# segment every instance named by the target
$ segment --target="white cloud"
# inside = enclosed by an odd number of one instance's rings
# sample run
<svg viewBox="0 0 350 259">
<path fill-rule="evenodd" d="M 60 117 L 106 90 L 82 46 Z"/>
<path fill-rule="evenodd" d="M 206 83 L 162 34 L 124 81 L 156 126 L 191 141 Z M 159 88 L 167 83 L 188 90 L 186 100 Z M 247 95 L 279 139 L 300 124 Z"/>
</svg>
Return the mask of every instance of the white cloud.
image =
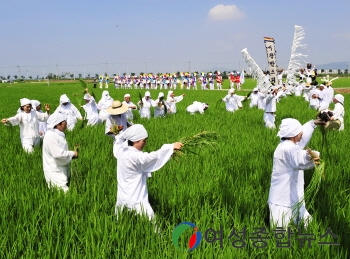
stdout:
<svg viewBox="0 0 350 259">
<path fill-rule="evenodd" d="M 241 12 L 236 5 L 225 5 L 219 4 L 209 10 L 208 14 L 208 18 L 212 19 L 213 20 L 224 20 L 239 19 L 245 17 L 245 13 Z"/>
</svg>

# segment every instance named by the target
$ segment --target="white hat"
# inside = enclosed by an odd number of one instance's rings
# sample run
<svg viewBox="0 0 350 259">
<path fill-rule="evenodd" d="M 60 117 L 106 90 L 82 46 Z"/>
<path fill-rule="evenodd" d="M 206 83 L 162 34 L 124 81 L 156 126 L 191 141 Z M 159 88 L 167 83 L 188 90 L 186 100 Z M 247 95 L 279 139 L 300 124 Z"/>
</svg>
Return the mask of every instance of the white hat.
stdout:
<svg viewBox="0 0 350 259">
<path fill-rule="evenodd" d="M 258 91 L 258 88 L 257 87 L 253 89 L 253 92 Z"/>
<path fill-rule="evenodd" d="M 37 100 L 31 100 L 31 104 L 33 109 L 36 110 L 36 107 L 40 105 L 41 105 L 39 101 Z"/>
<path fill-rule="evenodd" d="M 49 117 L 47 121 L 48 127 L 49 129 L 53 129 L 57 124 L 61 123 L 61 122 L 66 120 L 66 115 L 63 114 L 58 112 L 56 112 L 49 116 Z"/>
<path fill-rule="evenodd" d="M 125 93 L 124 98 L 129 97 L 130 98 L 131 97 L 130 94 L 126 94 Z"/>
<path fill-rule="evenodd" d="M 291 118 L 285 118 L 287 119 L 283 119 L 278 132 L 277 136 L 281 138 L 291 138 L 297 136 L 301 131 L 302 133 L 302 126 L 298 120 Z"/>
<path fill-rule="evenodd" d="M 169 91 L 168 94 L 168 98 L 172 93 L 173 95 L 173 91 Z"/>
<path fill-rule="evenodd" d="M 334 97 L 338 102 L 344 105 L 344 96 L 340 94 L 336 94 Z"/>
<path fill-rule="evenodd" d="M 146 91 L 145 93 L 145 97 L 148 97 L 146 96 L 151 97 L 151 95 L 149 91 Z"/>
<path fill-rule="evenodd" d="M 235 91 L 232 87 L 230 90 L 229 88 L 228 94 L 231 94 L 235 92 Z"/>
<path fill-rule="evenodd" d="M 31 100 L 30 100 L 26 98 L 22 98 L 21 100 L 20 98 L 20 105 L 23 106 L 29 104 L 31 104 Z"/>
<path fill-rule="evenodd" d="M 60 104 L 66 103 L 70 103 L 70 100 L 66 94 L 64 94 L 60 96 Z"/>
<path fill-rule="evenodd" d="M 158 95 L 158 99 L 162 97 L 164 97 L 164 93 L 162 92 L 161 91 Z"/>
<path fill-rule="evenodd" d="M 91 100 L 90 95 L 89 94 L 85 94 L 84 96 L 84 100 Z"/>
</svg>

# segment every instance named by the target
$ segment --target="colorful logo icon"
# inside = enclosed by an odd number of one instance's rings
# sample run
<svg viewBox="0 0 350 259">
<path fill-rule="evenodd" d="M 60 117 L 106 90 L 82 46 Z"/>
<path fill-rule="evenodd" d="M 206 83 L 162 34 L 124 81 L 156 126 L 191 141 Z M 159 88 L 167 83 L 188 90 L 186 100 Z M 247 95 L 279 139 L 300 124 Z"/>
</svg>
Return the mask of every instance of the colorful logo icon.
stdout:
<svg viewBox="0 0 350 259">
<path fill-rule="evenodd" d="M 176 248 L 181 249 L 179 246 L 179 239 L 183 232 L 184 232 L 188 229 L 192 228 L 193 229 L 193 233 L 190 238 L 188 242 L 188 252 L 189 252 L 195 249 L 200 243 L 202 238 L 202 234 L 198 229 L 198 227 L 194 224 L 190 222 L 182 222 L 175 227 L 172 234 L 172 241 Z"/>
</svg>

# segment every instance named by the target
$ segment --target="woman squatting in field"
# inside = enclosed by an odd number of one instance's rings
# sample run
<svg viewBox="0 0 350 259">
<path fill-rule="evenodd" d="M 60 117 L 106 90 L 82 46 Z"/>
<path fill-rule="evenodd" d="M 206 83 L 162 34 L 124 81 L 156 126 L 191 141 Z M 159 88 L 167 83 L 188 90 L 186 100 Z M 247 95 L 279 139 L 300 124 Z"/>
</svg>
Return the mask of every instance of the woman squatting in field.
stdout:
<svg viewBox="0 0 350 259">
<path fill-rule="evenodd" d="M 20 135 L 22 146 L 25 151 L 29 153 L 34 152 L 33 147 L 39 145 L 41 141 L 39 130 L 39 121 L 43 122 L 47 120 L 49 116 L 50 106 L 47 104 L 45 104 L 46 113 L 41 113 L 37 111 L 32 110 L 31 100 L 24 98 L 20 99 L 21 111 L 14 116 L 9 118 L 5 118 L 0 121 L 5 124 L 9 123 L 13 126 L 19 125 L 20 129 Z"/>
</svg>

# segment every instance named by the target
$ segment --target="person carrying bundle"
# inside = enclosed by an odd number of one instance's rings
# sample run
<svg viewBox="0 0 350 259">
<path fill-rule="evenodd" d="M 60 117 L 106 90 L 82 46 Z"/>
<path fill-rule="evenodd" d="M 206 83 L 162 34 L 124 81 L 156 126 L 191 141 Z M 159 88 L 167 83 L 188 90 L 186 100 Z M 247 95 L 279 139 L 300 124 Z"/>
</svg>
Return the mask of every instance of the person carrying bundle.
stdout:
<svg viewBox="0 0 350 259">
<path fill-rule="evenodd" d="M 313 158 L 304 148 L 310 140 L 313 133 L 318 124 L 325 124 L 319 120 L 306 122 L 303 126 L 298 120 L 291 118 L 283 119 L 277 135 L 281 140 L 274 153 L 273 158 L 273 164 L 270 189 L 269 193 L 268 202 L 270 213 L 270 217 L 271 227 L 286 227 L 293 220 L 296 225 L 303 219 L 306 225 L 311 219 L 311 216 L 307 210 L 306 211 L 305 202 L 300 201 L 304 199 L 304 170 L 314 168 L 315 163 L 319 162 L 319 153 L 314 151 L 318 156 Z M 301 204 L 297 211 L 292 209 L 300 202 Z"/>
</svg>

